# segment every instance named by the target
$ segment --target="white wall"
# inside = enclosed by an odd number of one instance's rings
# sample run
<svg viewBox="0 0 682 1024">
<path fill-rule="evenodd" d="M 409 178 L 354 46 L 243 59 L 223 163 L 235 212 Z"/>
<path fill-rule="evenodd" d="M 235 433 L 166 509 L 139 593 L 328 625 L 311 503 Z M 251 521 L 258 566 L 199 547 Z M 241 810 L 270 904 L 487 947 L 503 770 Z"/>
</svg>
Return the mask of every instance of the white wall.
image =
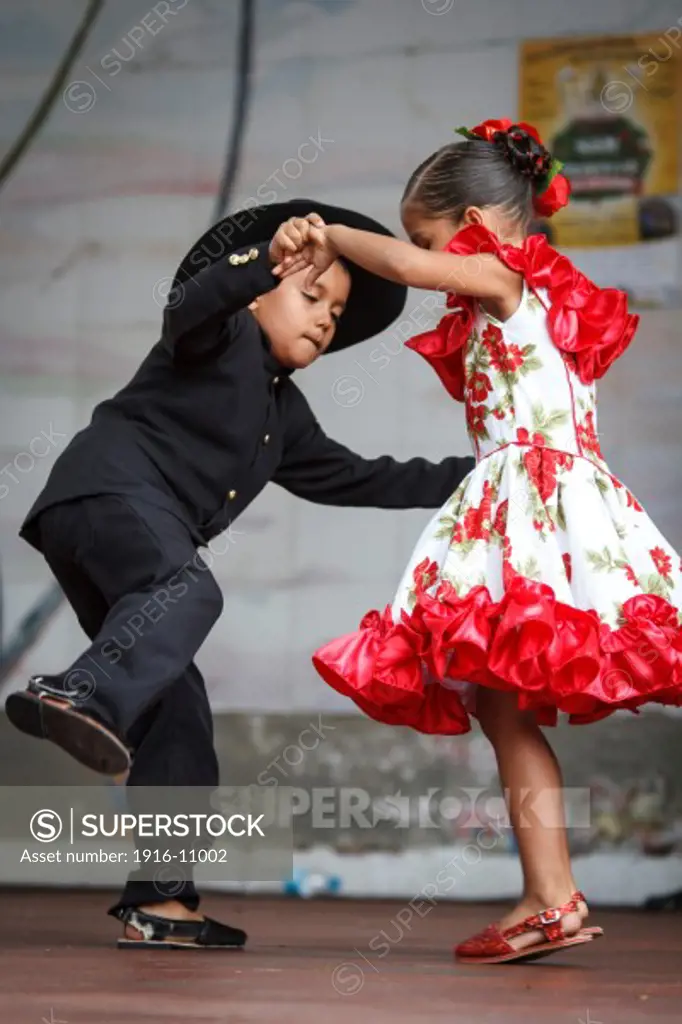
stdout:
<svg viewBox="0 0 682 1024">
<path fill-rule="evenodd" d="M 208 220 L 230 121 L 235 20 L 232 5 L 191 0 L 155 35 L 145 34 L 136 57 L 113 77 L 111 51 L 130 52 L 123 38 L 150 12 L 150 3 L 125 1 L 110 5 L 74 77 L 94 88 L 92 109 L 76 114 L 60 102 L 44 133 L 0 198 L 0 278 L 4 294 L 0 318 L 2 465 L 9 463 L 45 430 L 65 435 L 30 472 L 20 473 L 0 505 L 6 629 L 10 631 L 50 580 L 41 559 L 15 536 L 22 517 L 43 484 L 59 446 L 86 422 L 94 403 L 124 383 L 158 335 L 160 312 L 152 297 L 154 283 L 169 274 Z M 398 228 L 397 203 L 406 178 L 420 159 L 451 138 L 451 128 L 493 116 L 516 115 L 517 42 L 532 36 L 664 30 L 680 17 L 679 5 L 628 0 L 543 0 L 457 0 L 441 15 L 449 0 L 327 0 L 315 3 L 268 0 L 259 4 L 257 73 L 237 205 L 269 179 L 280 200 L 302 195 L 357 206 Z M 328 636 L 352 630 L 367 609 L 386 605 L 428 513 L 333 510 L 304 504 L 271 487 L 236 525 L 238 542 L 215 560 L 215 572 L 225 591 L 226 611 L 198 659 L 209 680 L 215 709 L 351 709 L 313 674 L 309 653 Z M 400 350 L 379 373 L 369 360 L 377 339 L 350 353 L 324 359 L 299 379 L 328 433 L 369 456 L 390 452 L 400 458 L 421 454 L 433 459 L 469 451 L 461 413 L 420 358 Z M 680 511 L 678 313 L 646 313 L 635 348 L 602 386 L 601 427 L 606 455 L 674 543 L 682 545 Z M 0 13 L 0 58 L 6 79 L 0 122 L 0 144 L 5 148 L 25 120 L 65 43 L 81 4 L 12 1 Z M 31 670 L 57 671 L 78 654 L 84 639 L 69 609 L 64 609 L 9 685 L 16 686 Z M 324 141 L 319 157 L 296 181 L 292 164 L 301 143 L 319 133 Z M 352 408 L 339 404 L 338 379 L 346 374 L 361 380 L 365 394 Z M 398 343 L 390 331 L 385 340 L 395 352 Z M 424 298 L 414 293 L 408 311 Z"/>
</svg>

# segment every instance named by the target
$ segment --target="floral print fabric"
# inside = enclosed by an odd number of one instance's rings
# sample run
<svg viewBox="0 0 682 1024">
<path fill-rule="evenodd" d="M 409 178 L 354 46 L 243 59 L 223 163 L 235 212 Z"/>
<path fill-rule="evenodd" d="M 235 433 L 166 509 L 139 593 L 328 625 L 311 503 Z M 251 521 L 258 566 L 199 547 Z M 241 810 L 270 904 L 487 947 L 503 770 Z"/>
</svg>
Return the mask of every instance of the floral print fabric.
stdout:
<svg viewBox="0 0 682 1024">
<path fill-rule="evenodd" d="M 541 239 L 529 239 L 523 250 L 503 247 L 484 229 L 469 229 L 454 238 L 451 251 L 490 251 L 524 273 L 523 295 L 516 313 L 501 324 L 469 298 L 449 297 L 450 312 L 435 329 L 408 344 L 431 363 L 449 392 L 465 404 L 467 428 L 478 466 L 427 525 L 417 543 L 389 608 L 366 615 L 358 631 L 324 645 L 312 659 L 323 678 L 377 720 L 437 733 L 466 732 L 479 685 L 516 691 L 521 707 L 534 709 L 542 723 L 555 724 L 558 711 L 567 712 L 574 723 L 593 721 L 620 708 L 635 709 L 648 701 L 682 705 L 681 563 L 678 556 L 625 485 L 611 474 L 598 442 L 595 382 L 628 345 L 637 326 L 620 293 L 598 290 Z"/>
</svg>

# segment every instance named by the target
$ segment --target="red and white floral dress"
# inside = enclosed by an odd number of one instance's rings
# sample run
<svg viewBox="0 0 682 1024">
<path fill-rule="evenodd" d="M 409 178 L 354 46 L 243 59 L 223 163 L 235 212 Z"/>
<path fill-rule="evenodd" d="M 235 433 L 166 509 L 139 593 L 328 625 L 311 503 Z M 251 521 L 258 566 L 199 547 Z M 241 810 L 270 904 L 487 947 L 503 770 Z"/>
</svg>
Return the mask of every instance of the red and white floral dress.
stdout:
<svg viewBox="0 0 682 1024">
<path fill-rule="evenodd" d="M 530 237 L 521 248 L 503 245 L 486 229 L 474 226 L 458 233 L 446 249 L 459 255 L 493 253 L 524 276 L 521 305 L 509 320 L 500 324 L 469 297 L 448 296 L 449 312 L 435 329 L 407 343 L 430 363 L 451 395 L 464 403 L 477 466 L 422 532 L 391 606 L 365 615 L 357 631 L 326 643 L 312 658 L 324 680 L 376 720 L 436 735 L 468 732 L 479 685 L 516 693 L 520 707 L 534 710 L 541 725 L 556 725 L 558 711 L 569 714 L 572 723 L 585 723 L 650 702 L 682 706 L 682 569 L 680 559 L 627 488 L 611 474 L 601 454 L 596 429 L 595 383 L 632 340 L 639 318 L 628 313 L 625 294 L 598 288 L 540 236 Z"/>
</svg>

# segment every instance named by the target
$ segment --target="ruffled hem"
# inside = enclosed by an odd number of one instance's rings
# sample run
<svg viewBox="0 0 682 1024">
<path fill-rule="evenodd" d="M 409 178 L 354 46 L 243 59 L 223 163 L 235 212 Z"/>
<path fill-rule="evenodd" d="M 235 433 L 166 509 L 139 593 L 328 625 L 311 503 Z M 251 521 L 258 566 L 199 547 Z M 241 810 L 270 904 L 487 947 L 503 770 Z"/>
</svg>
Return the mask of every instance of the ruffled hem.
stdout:
<svg viewBox="0 0 682 1024">
<path fill-rule="evenodd" d="M 514 574 L 500 601 L 493 601 L 487 588 L 479 585 L 460 598 L 449 583 L 441 583 L 435 593 L 419 592 L 412 613 L 402 611 L 401 621 L 394 623 L 389 605 L 382 614 L 373 610 L 363 618 L 359 630 L 322 646 L 313 657 L 313 664 L 324 680 L 376 721 L 431 734 L 461 734 L 471 730 L 471 718 L 452 682 L 466 682 L 517 693 L 521 709 L 534 711 L 540 725 L 556 725 L 559 712 L 567 714 L 572 724 L 588 724 L 622 709 L 634 711 L 648 702 L 682 707 L 682 632 L 674 605 L 655 595 L 636 596 L 623 603 L 622 624 L 617 630 L 601 622 L 595 611 L 583 611 L 556 600 L 551 587 Z"/>
<path fill-rule="evenodd" d="M 582 383 L 588 385 L 601 378 L 632 341 L 639 322 L 639 315 L 627 313 L 627 294 L 617 289 L 598 287 L 574 266 L 569 259 L 551 247 L 543 235 L 530 236 L 521 247 L 503 245 L 491 231 L 481 226 L 472 226 L 457 233 L 444 250 L 457 255 L 476 257 L 485 253 L 497 256 L 509 268 L 522 274 L 530 288 L 536 292 L 543 290 L 549 295 L 548 329 L 554 344 L 571 360 Z M 471 296 L 448 295 L 447 306 L 454 311 L 445 315 L 435 329 L 419 335 L 406 342 L 406 346 L 421 355 L 435 370 L 449 394 L 459 401 L 464 401 L 465 387 L 464 350 L 475 321 L 476 300 Z"/>
</svg>

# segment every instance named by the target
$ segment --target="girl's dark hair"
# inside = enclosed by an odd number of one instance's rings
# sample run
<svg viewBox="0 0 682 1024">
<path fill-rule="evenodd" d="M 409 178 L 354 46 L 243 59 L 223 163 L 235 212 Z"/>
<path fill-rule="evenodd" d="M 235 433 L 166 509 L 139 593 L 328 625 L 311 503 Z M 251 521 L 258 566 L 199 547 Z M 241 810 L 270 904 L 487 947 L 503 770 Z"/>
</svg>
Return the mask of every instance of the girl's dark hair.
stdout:
<svg viewBox="0 0 682 1024">
<path fill-rule="evenodd" d="M 522 128 L 513 125 L 508 131 L 497 132 L 491 143 L 482 139 L 469 140 L 444 146 L 421 164 L 410 177 L 404 192 L 402 202 L 418 202 L 430 215 L 447 217 L 457 223 L 468 206 L 501 206 L 512 221 L 527 228 L 533 216 L 533 189 L 549 172 L 552 160 L 550 153 Z"/>
</svg>

